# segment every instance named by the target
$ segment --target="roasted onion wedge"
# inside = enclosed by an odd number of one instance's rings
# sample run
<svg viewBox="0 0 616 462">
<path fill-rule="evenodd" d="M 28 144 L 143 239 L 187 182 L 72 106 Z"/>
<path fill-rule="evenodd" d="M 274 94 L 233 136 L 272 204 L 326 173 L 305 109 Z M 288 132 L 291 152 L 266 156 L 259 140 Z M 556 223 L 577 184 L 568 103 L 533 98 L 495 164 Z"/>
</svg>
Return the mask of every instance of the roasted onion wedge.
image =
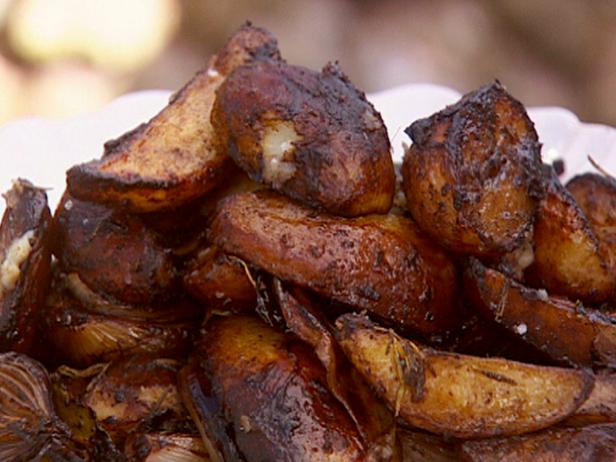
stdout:
<svg viewBox="0 0 616 462">
<path fill-rule="evenodd" d="M 418 225 L 438 242 L 456 253 L 484 256 L 499 256 L 518 247 L 532 225 L 540 190 L 539 174 L 540 168 L 540 145 L 533 125 L 521 103 L 511 97 L 499 83 L 494 82 L 466 95 L 458 102 L 427 118 L 416 121 L 406 131 L 414 142 L 406 153 L 403 164 L 404 187 L 408 208 Z"/>
<path fill-rule="evenodd" d="M 40 363 L 20 354 L 11 352 L 0 354 L 0 460 L 8 462 L 37 460 L 66 461 L 82 461 L 86 451 L 81 451 L 72 443 L 69 429 L 56 415 L 53 405 L 49 377 L 46 370 Z"/>
<path fill-rule="evenodd" d="M 101 159 L 72 167 L 67 173 L 67 182 L 70 193 L 80 199 L 122 206 L 136 212 L 143 212 L 173 208 L 205 194 L 225 178 L 224 173 L 229 162 L 225 148 L 217 145 L 213 127 L 210 122 L 210 114 L 216 90 L 232 70 L 255 59 L 278 56 L 277 42 L 269 32 L 247 24 L 238 30 L 229 40 L 220 53 L 212 58 L 207 68 L 201 71 L 183 88 L 173 96 L 168 106 L 148 122 L 105 145 L 105 153 Z"/>
<path fill-rule="evenodd" d="M 145 430 L 154 426 L 156 421 L 166 419 L 180 421 L 188 418 L 188 414 L 181 401 L 177 387 L 177 374 L 181 365 L 177 360 L 140 355 L 136 355 L 129 358 L 113 361 L 96 377 L 91 381 L 82 399 L 83 403 L 91 409 L 99 424 L 112 438 L 116 444 L 121 444 L 129 434 L 138 430 Z"/>
<path fill-rule="evenodd" d="M 129 462 L 210 462 L 209 458 L 200 436 L 196 435 L 179 433 L 170 433 L 166 432 L 156 433 L 134 434 L 127 439 L 125 446 L 125 453 Z"/>
<path fill-rule="evenodd" d="M 455 299 L 457 291 L 457 270 L 446 253 L 421 233 L 410 219 L 396 215 L 375 215 L 353 218 L 345 218 L 320 214 L 271 191 L 259 191 L 254 193 L 238 194 L 223 200 L 211 224 L 211 237 L 224 251 L 235 255 L 280 278 L 311 289 L 322 295 L 350 306 L 368 310 L 395 325 L 428 333 L 439 332 L 456 325 Z"/>
<path fill-rule="evenodd" d="M 209 246 L 199 252 L 188 264 L 183 279 L 185 288 L 194 296 L 206 304 L 210 309 L 235 311 L 239 312 L 254 309 L 257 303 L 256 290 L 248 269 L 245 263 L 238 258 L 226 254 L 215 246 Z"/>
<path fill-rule="evenodd" d="M 345 314 L 336 321 L 338 340 L 350 360 L 360 371 L 376 392 L 405 423 L 438 434 L 467 438 L 520 434 L 545 428 L 570 416 L 589 395 L 594 382 L 591 375 L 582 371 L 571 369 L 537 366 L 496 358 L 482 358 L 441 352 L 401 338 L 390 330 L 377 327 L 363 315 Z"/>
<path fill-rule="evenodd" d="M 349 362 L 333 335 L 333 328 L 305 291 L 296 287 L 287 287 L 276 278 L 273 283 L 275 297 L 288 329 L 313 348 L 326 371 L 327 384 L 330 390 L 354 420 L 368 450 L 367 460 L 383 459 L 385 454 L 395 454 L 399 451 L 396 439 L 396 426 L 393 414 L 372 392 L 357 370 Z"/>
<path fill-rule="evenodd" d="M 616 424 L 605 424 L 578 428 L 560 428 L 548 429 L 537 433 L 507 438 L 497 438 L 480 441 L 468 441 L 461 446 L 463 460 L 471 462 L 523 462 L 527 461 L 540 462 L 608 462 L 616 460 Z"/>
<path fill-rule="evenodd" d="M 54 215 L 53 228 L 53 251 L 65 272 L 75 272 L 88 287 L 99 294 L 122 302 L 140 305 L 148 304 L 173 297 L 176 279 L 176 273 L 170 251 L 164 248 L 158 243 L 155 233 L 146 227 L 139 217 L 115 211 L 102 205 L 78 200 L 65 193 Z"/>
<path fill-rule="evenodd" d="M 472 259 L 465 272 L 465 290 L 468 297 L 484 316 L 498 323 L 547 354 L 553 359 L 561 363 L 589 367 L 595 365 L 616 365 L 616 319 L 598 310 L 583 307 L 564 298 L 548 296 L 546 291 L 527 288 L 517 283 L 496 270 L 486 268 L 479 261 Z"/>
<path fill-rule="evenodd" d="M 241 316 L 229 316 L 212 318 L 206 326 L 206 332 L 189 364 L 180 374 L 180 387 L 183 398 L 205 441 L 211 458 L 215 462 L 235 460 L 256 461 L 362 461 L 365 449 L 353 422 L 342 406 L 327 389 L 325 371 L 311 348 L 292 335 L 280 333 L 256 318 Z"/>
<path fill-rule="evenodd" d="M 391 207 L 394 192 L 395 178 L 387 132 L 380 115 L 368 101 L 363 93 L 356 89 L 336 65 L 329 64 L 319 73 L 278 60 L 266 60 L 239 67 L 231 73 L 218 89 L 211 120 L 222 145 L 228 148 L 229 155 L 253 180 L 261 182 L 307 205 L 323 209 L 337 215 L 354 216 L 372 213 L 386 213 Z"/>
<path fill-rule="evenodd" d="M 579 299 L 588 303 L 598 303 L 609 300 L 616 294 L 616 264 L 612 262 L 606 245 L 598 239 L 588 219 L 571 194 L 561 184 L 551 168 L 544 171 L 545 197 L 540 201 L 534 230 L 535 256 L 533 264 L 527 272 L 527 276 L 534 286 L 547 289 L 550 293 L 566 296 L 574 300 Z"/>
<path fill-rule="evenodd" d="M 30 351 L 35 339 L 39 316 L 50 283 L 50 269 L 49 230 L 51 219 L 46 193 L 25 180 L 17 180 L 11 190 L 4 195 L 7 207 L 0 225 L 0 352 L 10 350 L 26 353 Z"/>
</svg>

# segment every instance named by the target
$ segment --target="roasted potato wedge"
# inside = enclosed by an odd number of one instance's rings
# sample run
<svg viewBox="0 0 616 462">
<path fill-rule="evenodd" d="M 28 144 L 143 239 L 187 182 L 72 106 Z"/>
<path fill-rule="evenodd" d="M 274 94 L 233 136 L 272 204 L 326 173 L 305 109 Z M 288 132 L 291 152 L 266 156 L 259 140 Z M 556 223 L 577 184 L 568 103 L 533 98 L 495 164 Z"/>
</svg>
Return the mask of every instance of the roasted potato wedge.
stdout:
<svg viewBox="0 0 616 462">
<path fill-rule="evenodd" d="M 461 451 L 463 455 L 463 460 L 474 462 L 524 462 L 528 461 L 539 462 L 607 462 L 616 460 L 616 424 L 604 424 L 578 428 L 557 428 L 545 430 L 541 432 L 509 438 L 497 438 L 480 441 L 469 441 L 462 444 Z"/>
<path fill-rule="evenodd" d="M 561 184 L 552 169 L 546 169 L 544 173 L 545 197 L 540 201 L 534 231 L 534 261 L 527 272 L 527 276 L 534 286 L 547 289 L 551 293 L 581 300 L 588 303 L 598 303 L 609 300 L 616 294 L 616 266 L 610 260 L 610 256 L 604 244 L 598 239 L 586 216 L 570 193 Z"/>
<path fill-rule="evenodd" d="M 50 283 L 50 266 L 49 231 L 51 219 L 46 193 L 25 180 L 17 180 L 10 191 L 4 195 L 7 207 L 0 223 L 0 352 L 10 350 L 26 353 L 31 351 L 35 339 L 39 316 Z"/>
<path fill-rule="evenodd" d="M 398 326 L 427 333 L 439 332 L 456 325 L 455 299 L 458 285 L 456 268 L 447 254 L 421 233 L 410 219 L 396 215 L 375 215 L 353 218 L 344 218 L 318 213 L 271 191 L 260 191 L 235 195 L 223 200 L 211 224 L 211 237 L 224 251 L 235 255 L 280 278 L 311 289 L 322 295 L 357 308 L 365 309 Z"/>
<path fill-rule="evenodd" d="M 465 438 L 471 438 L 520 434 L 545 428 L 568 417 L 587 399 L 594 383 L 592 375 L 578 370 L 530 365 L 498 358 L 481 358 L 438 351 L 402 338 L 389 330 L 376 326 L 363 315 L 345 314 L 336 321 L 338 341 L 351 361 L 360 371 L 376 392 L 404 422 L 415 427 L 439 434 Z"/>
<path fill-rule="evenodd" d="M 199 328 L 200 319 L 203 315 L 190 304 L 182 301 L 163 309 L 149 310 L 108 305 L 94 306 L 91 311 L 85 307 L 66 290 L 54 287 L 48 297 L 43 324 L 48 349 L 47 354 L 50 362 L 81 368 L 139 353 L 143 353 L 171 357 L 181 357 L 190 351 L 194 337 Z"/>
<path fill-rule="evenodd" d="M 612 318 L 601 311 L 583 307 L 564 298 L 548 296 L 546 291 L 527 288 L 508 278 L 500 272 L 485 267 L 479 261 L 472 259 L 465 271 L 464 285 L 467 296 L 486 317 L 493 320 L 546 353 L 556 361 L 566 364 L 590 367 L 594 365 L 616 365 L 616 346 L 616 318 Z"/>
<path fill-rule="evenodd" d="M 82 402 L 91 409 L 99 424 L 112 438 L 116 445 L 122 447 L 126 437 L 139 429 L 143 431 L 153 427 L 156 421 L 164 419 L 181 421 L 189 417 L 182 403 L 177 386 L 177 374 L 181 366 L 177 360 L 140 355 L 135 355 L 128 358 L 113 361 L 97 376 L 90 382 L 86 391 L 82 398 Z"/>
<path fill-rule="evenodd" d="M 616 422 L 616 374 L 611 371 L 602 371 L 595 376 L 595 383 L 592 392 L 588 398 L 576 411 L 573 415 L 566 420 L 566 425 L 586 425 L 609 422 Z"/>
<path fill-rule="evenodd" d="M 65 193 L 55 213 L 53 224 L 53 251 L 65 272 L 76 272 L 82 281 L 95 292 L 122 302 L 139 305 L 149 304 L 173 297 L 177 279 L 176 271 L 170 251 L 159 244 L 153 231 L 146 227 L 139 217 L 115 211 L 102 205 L 78 200 Z"/>
<path fill-rule="evenodd" d="M 412 431 L 405 429 L 399 429 L 399 438 L 401 442 L 403 453 L 403 462 L 459 462 L 460 458 L 459 453 L 455 445 L 441 437 L 434 435 L 417 431 Z"/>
<path fill-rule="evenodd" d="M 159 433 L 151 433 L 135 434 L 128 437 L 125 446 L 125 453 L 129 462 L 210 462 L 207 452 L 199 435 L 163 432 Z"/>
<path fill-rule="evenodd" d="M 509 95 L 500 83 L 496 82 L 465 95 L 460 101 L 429 117 L 415 122 L 405 130 L 414 142 L 405 155 L 403 165 L 404 187 L 408 208 L 418 225 L 438 242 L 456 253 L 483 256 L 497 256 L 513 250 L 520 245 L 525 235 L 532 225 L 540 190 L 539 172 L 541 164 L 540 147 L 535 129 L 522 104 Z"/>
<path fill-rule="evenodd" d="M 394 192 L 395 178 L 387 131 L 380 115 L 368 101 L 363 93 L 356 89 L 336 65 L 328 64 L 320 73 L 277 60 L 262 60 L 239 67 L 231 73 L 219 87 L 210 119 L 222 146 L 227 147 L 230 156 L 254 180 L 265 184 L 307 205 L 323 209 L 337 215 L 354 216 L 372 213 L 386 213 L 391 207 Z"/>
<path fill-rule="evenodd" d="M 193 260 L 188 263 L 183 279 L 184 286 L 188 292 L 206 304 L 210 309 L 240 312 L 254 309 L 257 303 L 256 289 L 246 264 L 238 258 L 226 254 L 215 246 L 209 246 L 199 252 Z"/>
<path fill-rule="evenodd" d="M 180 387 L 183 398 L 199 427 L 213 462 L 236 460 L 255 461 L 365 461 L 361 438 L 352 420 L 343 407 L 328 390 L 325 371 L 311 348 L 290 334 L 284 334 L 268 326 L 257 318 L 242 316 L 213 317 L 206 325 L 206 332 L 189 364 L 180 374 Z"/>
<path fill-rule="evenodd" d="M 70 192 L 75 198 L 125 207 L 135 212 L 145 212 L 172 208 L 204 195 L 225 178 L 225 171 L 230 161 L 226 153 L 226 148 L 217 144 L 214 129 L 209 121 L 216 90 L 228 75 L 237 67 L 259 58 L 275 58 L 279 56 L 276 40 L 268 31 L 246 24 L 233 35 L 219 54 L 211 59 L 206 69 L 202 70 L 183 88 L 172 97 L 168 106 L 147 123 L 106 144 L 103 158 L 70 168 L 67 173 L 67 184 Z"/>
<path fill-rule="evenodd" d="M 349 362 L 333 335 L 333 328 L 305 291 L 295 286 L 288 288 L 279 280 L 275 279 L 273 284 L 275 297 L 288 329 L 312 347 L 325 369 L 328 388 L 352 417 L 368 449 L 367 461 L 382 458 L 384 454 L 397 454 L 396 425 L 393 414 L 372 392 L 360 374 Z"/>
</svg>

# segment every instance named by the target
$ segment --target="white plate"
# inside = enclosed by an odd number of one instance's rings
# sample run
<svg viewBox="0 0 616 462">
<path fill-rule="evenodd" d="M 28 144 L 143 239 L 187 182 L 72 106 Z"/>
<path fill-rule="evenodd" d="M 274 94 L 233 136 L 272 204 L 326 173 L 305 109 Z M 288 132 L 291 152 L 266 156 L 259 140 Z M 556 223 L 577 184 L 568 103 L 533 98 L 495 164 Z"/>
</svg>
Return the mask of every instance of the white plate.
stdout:
<svg viewBox="0 0 616 462">
<path fill-rule="evenodd" d="M 104 142 L 121 134 L 153 116 L 166 105 L 170 91 L 145 91 L 122 96 L 97 112 L 64 119 L 21 119 L 0 127 L 0 191 L 7 191 L 11 186 L 11 180 L 19 177 L 28 179 L 37 185 L 48 188 L 50 203 L 53 210 L 65 186 L 65 171 L 71 166 L 100 156 Z M 566 167 L 565 180 L 576 173 L 593 170 L 586 157 L 590 155 L 609 172 L 616 173 L 616 129 L 607 126 L 581 123 L 574 113 L 561 108 L 532 108 L 528 111 L 536 126 L 543 148 L 543 156 L 546 161 L 560 157 L 564 159 Z M 368 96 L 384 118 L 394 150 L 394 158 L 400 161 L 402 157 L 402 143 L 410 141 L 403 131 L 414 120 L 427 116 L 456 101 L 461 95 L 449 88 L 428 84 L 410 84 L 374 94 Z M 0 215 L 4 209 L 4 203 L 0 202 Z"/>
</svg>

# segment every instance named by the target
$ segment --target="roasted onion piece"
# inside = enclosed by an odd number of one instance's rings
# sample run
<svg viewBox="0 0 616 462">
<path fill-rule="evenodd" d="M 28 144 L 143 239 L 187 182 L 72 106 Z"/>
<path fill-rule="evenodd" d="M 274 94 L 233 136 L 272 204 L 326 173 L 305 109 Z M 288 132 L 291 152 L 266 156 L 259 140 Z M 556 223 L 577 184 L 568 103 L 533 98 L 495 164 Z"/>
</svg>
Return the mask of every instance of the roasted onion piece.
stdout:
<svg viewBox="0 0 616 462">
<path fill-rule="evenodd" d="M 217 145 L 214 130 L 210 122 L 210 114 L 216 90 L 232 70 L 255 59 L 278 57 L 277 42 L 269 32 L 246 24 L 235 33 L 220 52 L 211 59 L 207 68 L 199 71 L 191 81 L 171 98 L 169 105 L 151 120 L 105 145 L 105 153 L 101 159 L 72 167 L 67 173 L 67 185 L 71 194 L 80 199 L 123 206 L 137 213 L 172 208 L 202 196 L 224 180 L 229 161 L 225 148 Z"/>
<path fill-rule="evenodd" d="M 439 243 L 457 253 L 481 256 L 497 256 L 513 250 L 519 245 L 532 225 L 540 190 L 539 174 L 541 165 L 540 146 L 534 127 L 522 104 L 509 95 L 500 83 L 494 82 L 466 95 L 458 102 L 427 118 L 416 121 L 406 131 L 414 142 L 404 157 L 403 176 L 408 208 L 418 225 Z"/>
<path fill-rule="evenodd" d="M 400 419 L 408 424 L 434 433 L 464 438 L 474 438 L 525 433 L 545 428 L 568 417 L 587 399 L 595 381 L 590 374 L 573 369 L 538 366 L 497 358 L 484 358 L 441 352 L 400 337 L 391 331 L 375 325 L 362 315 L 345 314 L 336 321 L 338 341 L 351 361 L 360 371 L 378 395 L 383 398 Z"/>
<path fill-rule="evenodd" d="M 328 390 L 325 371 L 311 348 L 292 335 L 279 332 L 256 318 L 244 316 L 229 316 L 212 318 L 206 326 L 206 332 L 189 364 L 180 374 L 180 385 L 182 396 L 206 443 L 211 459 L 216 462 L 235 460 L 256 461 L 355 461 L 364 460 L 365 451 L 354 423 L 343 407 Z"/>
<path fill-rule="evenodd" d="M 50 279 L 50 271 L 49 230 L 51 219 L 46 193 L 25 180 L 18 180 L 4 196 L 7 205 L 0 227 L 0 352 L 10 350 L 26 353 L 30 351 L 35 340 L 40 310 L 43 306 Z"/>
<path fill-rule="evenodd" d="M 233 254 L 282 279 L 293 282 L 334 300 L 354 307 L 368 310 L 394 325 L 427 333 L 440 332 L 456 325 L 455 299 L 457 292 L 457 271 L 452 261 L 446 253 L 418 230 L 412 220 L 398 215 L 375 215 L 353 218 L 345 218 L 320 214 L 271 191 L 259 191 L 254 193 L 237 194 L 222 201 L 211 225 L 211 238 L 226 252 Z"/>
<path fill-rule="evenodd" d="M 129 358 L 114 361 L 92 380 L 82 398 L 82 402 L 91 409 L 99 424 L 112 438 L 116 444 L 122 444 L 127 435 L 140 429 L 147 430 L 163 419 L 168 420 L 181 421 L 189 417 L 181 401 L 177 387 L 177 375 L 180 365 L 176 360 L 140 355 L 136 355 Z"/>
<path fill-rule="evenodd" d="M 206 304 L 210 309 L 235 311 L 240 312 L 254 309 L 257 303 L 256 289 L 250 275 L 246 264 L 239 258 L 225 254 L 217 246 L 209 246 L 199 252 L 186 268 L 183 279 L 185 288 L 194 296 Z"/>
<path fill-rule="evenodd" d="M 176 275 L 170 252 L 159 244 L 153 231 L 147 228 L 139 217 L 115 211 L 102 205 L 78 200 L 65 193 L 54 215 L 53 230 L 53 250 L 63 269 L 68 272 L 76 272 L 84 283 L 94 291 L 122 302 L 136 304 L 149 304 L 173 296 Z"/>
<path fill-rule="evenodd" d="M 86 451 L 81 451 L 72 443 L 69 428 L 58 418 L 53 407 L 49 376 L 41 364 L 21 354 L 11 352 L 0 354 L 0 460 L 8 462 L 37 460 L 66 461 L 77 462 L 83 460 Z"/>
<path fill-rule="evenodd" d="M 588 303 L 598 303 L 609 300 L 616 294 L 616 261 L 612 261 L 607 244 L 599 239 L 585 214 L 567 189 L 563 187 L 552 169 L 546 169 L 544 173 L 545 197 L 540 201 L 534 231 L 535 255 L 534 262 L 527 272 L 528 279 L 537 287 L 546 289 L 552 294 L 567 296 L 574 300 L 579 299 Z"/>
<path fill-rule="evenodd" d="M 380 115 L 366 99 L 364 94 L 356 89 L 336 65 L 329 64 L 319 73 L 278 60 L 263 60 L 239 67 L 229 75 L 218 90 L 211 117 L 212 123 L 220 140 L 236 163 L 254 180 L 263 183 L 307 205 L 327 210 L 334 214 L 349 216 L 387 212 L 391 206 L 394 192 L 395 178 L 387 132 Z"/>
<path fill-rule="evenodd" d="M 125 447 L 125 453 L 129 462 L 209 462 L 210 460 L 201 438 L 199 435 L 172 433 L 151 433 L 133 434 L 127 439 Z"/>
<path fill-rule="evenodd" d="M 525 461 L 546 462 L 607 462 L 616 460 L 616 424 L 604 424 L 578 428 L 560 428 L 548 429 L 537 433 L 507 438 L 498 438 L 476 441 L 468 441 L 462 444 L 462 460 L 473 462 L 521 462 Z"/>
</svg>

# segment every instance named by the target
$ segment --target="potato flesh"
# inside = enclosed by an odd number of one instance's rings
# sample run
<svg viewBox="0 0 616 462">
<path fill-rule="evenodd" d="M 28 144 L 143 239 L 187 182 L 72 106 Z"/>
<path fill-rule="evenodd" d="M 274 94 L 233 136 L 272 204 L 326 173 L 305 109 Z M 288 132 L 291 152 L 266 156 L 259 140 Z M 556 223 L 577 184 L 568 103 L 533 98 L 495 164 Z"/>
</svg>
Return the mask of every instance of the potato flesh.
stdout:
<svg viewBox="0 0 616 462">
<path fill-rule="evenodd" d="M 136 212 L 145 212 L 171 208 L 188 202 L 207 193 L 226 177 L 224 173 L 229 165 L 225 147 L 219 146 L 209 118 L 216 90 L 233 69 L 254 59 L 278 57 L 277 42 L 270 33 L 246 24 L 233 35 L 220 53 L 212 58 L 208 67 L 198 73 L 186 86 L 173 96 L 168 106 L 147 123 L 140 126 L 118 139 L 107 143 L 102 159 L 72 167 L 67 173 L 68 190 L 75 196 L 81 199 L 121 206 Z"/>
<path fill-rule="evenodd" d="M 550 293 L 566 296 L 572 299 L 579 299 L 588 303 L 598 303 L 612 299 L 616 291 L 616 278 L 615 267 L 610 266 L 609 255 L 604 246 L 597 238 L 587 218 L 572 196 L 561 184 L 553 172 L 548 171 L 544 180 L 546 192 L 545 196 L 539 203 L 534 231 L 535 260 L 532 266 L 528 269 L 527 274 L 534 286 L 547 289 Z"/>
<path fill-rule="evenodd" d="M 532 225 L 537 199 L 540 193 L 538 175 L 540 168 L 540 147 L 535 130 L 522 105 L 508 94 L 500 84 L 494 83 L 464 96 L 459 102 L 428 118 L 415 121 L 406 131 L 414 142 L 405 155 L 402 169 L 408 209 L 420 227 L 442 245 L 457 253 L 481 256 L 498 256 L 510 251 L 519 245 Z"/>
<path fill-rule="evenodd" d="M 273 192 L 262 191 L 235 195 L 223 201 L 212 221 L 210 237 L 221 248 L 281 278 L 311 289 L 327 297 L 354 307 L 368 310 L 395 325 L 428 333 L 440 332 L 456 325 L 455 297 L 457 292 L 457 273 L 453 263 L 446 253 L 424 236 L 408 218 L 395 215 L 373 215 L 355 218 L 343 218 L 317 213 Z"/>
<path fill-rule="evenodd" d="M 218 448 L 210 457 L 214 460 L 236 460 L 243 457 L 247 462 L 269 460 L 317 461 L 344 461 L 363 460 L 360 436 L 348 415 L 326 388 L 325 372 L 311 349 L 291 336 L 280 333 L 256 318 L 241 316 L 231 316 L 210 320 L 206 326 L 206 333 L 190 365 L 181 374 L 181 387 L 183 396 L 192 414 L 201 413 L 200 424 L 210 448 Z"/>
<path fill-rule="evenodd" d="M 220 143 L 228 147 L 231 157 L 253 180 L 261 182 L 305 204 L 343 216 L 352 216 L 387 212 L 391 206 L 394 192 L 395 178 L 386 129 L 380 116 L 366 99 L 334 65 L 328 65 L 319 73 L 277 60 L 264 60 L 240 67 L 231 74 L 219 88 L 212 113 L 212 123 L 220 137 Z"/>
<path fill-rule="evenodd" d="M 375 326 L 363 316 L 347 314 L 337 320 L 337 337 L 344 351 L 377 393 L 407 424 L 439 434 L 468 438 L 521 434 L 545 428 L 564 419 L 575 411 L 588 396 L 593 386 L 593 377 L 579 370 L 536 366 L 495 358 L 483 358 L 440 352 L 400 338 L 391 331 Z"/>
<path fill-rule="evenodd" d="M 465 273 L 465 290 L 476 307 L 489 319 L 493 320 L 536 347 L 560 363 L 588 367 L 607 361 L 616 359 L 616 344 L 608 341 L 599 343 L 601 339 L 616 339 L 616 318 L 611 318 L 601 311 L 587 308 L 563 298 L 549 296 L 545 290 L 529 289 L 508 278 L 500 272 L 485 267 L 478 260 L 472 260 Z"/>
</svg>

